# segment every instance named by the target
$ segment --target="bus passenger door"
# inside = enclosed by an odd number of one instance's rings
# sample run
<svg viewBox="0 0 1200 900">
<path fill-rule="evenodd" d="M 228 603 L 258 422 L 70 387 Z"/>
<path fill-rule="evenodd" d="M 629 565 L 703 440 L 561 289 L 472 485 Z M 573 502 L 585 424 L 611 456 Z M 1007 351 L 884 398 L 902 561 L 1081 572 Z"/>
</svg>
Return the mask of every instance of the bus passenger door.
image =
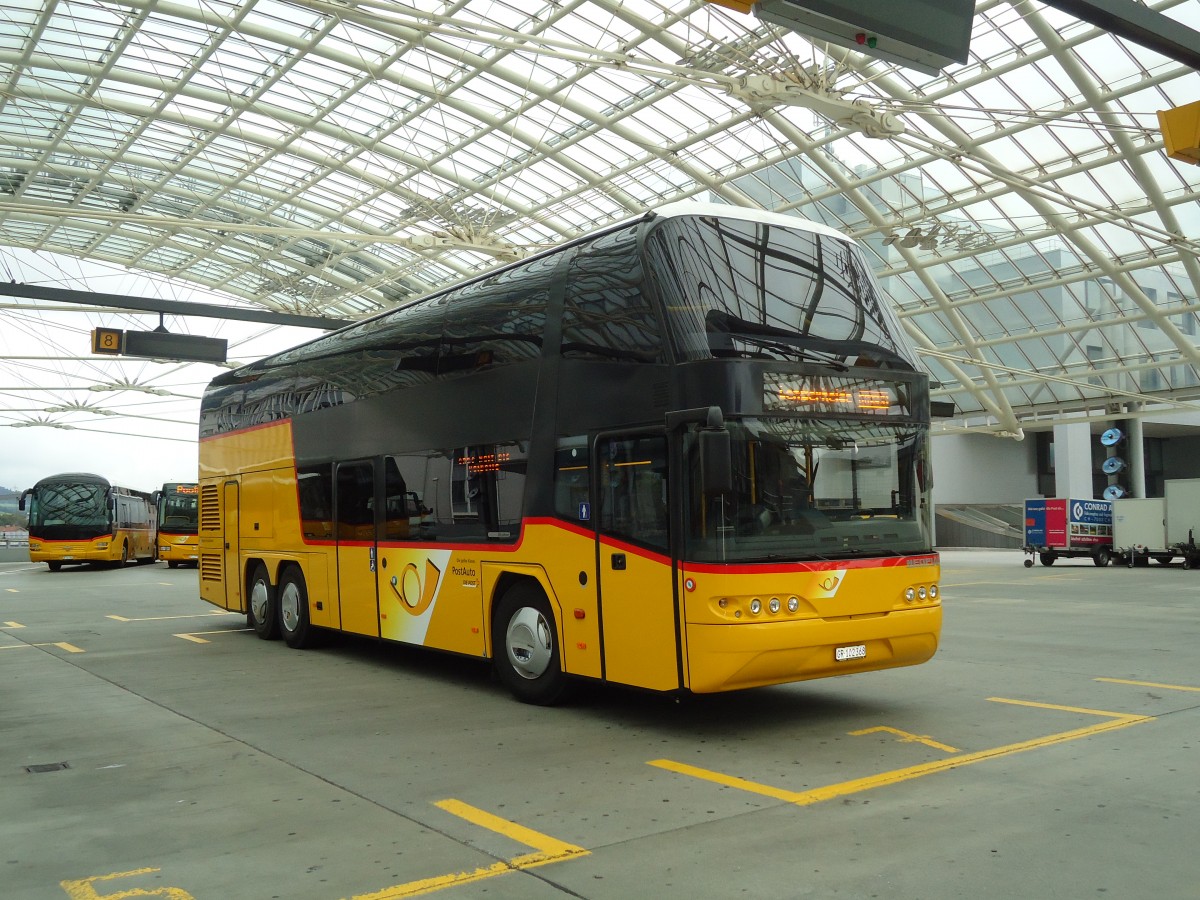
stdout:
<svg viewBox="0 0 1200 900">
<path fill-rule="evenodd" d="M 243 578 L 240 568 L 239 512 L 240 508 L 239 482 L 234 481 L 224 483 L 222 500 L 223 506 L 223 571 L 225 594 L 225 608 L 232 611 L 246 612 L 243 602 Z"/>
<path fill-rule="evenodd" d="M 612 681 L 658 690 L 671 690 L 681 686 L 673 574 L 669 548 L 668 461 L 666 437 L 662 433 L 624 437 L 601 437 L 596 441 L 593 456 L 596 474 L 598 577 L 603 626 L 604 676 Z"/>
<path fill-rule="evenodd" d="M 375 512 L 375 466 L 371 460 L 337 464 L 335 472 L 334 525 L 337 550 L 338 594 L 341 627 L 343 631 L 372 636 L 379 636 L 379 614 L 376 583 L 377 554 Z"/>
</svg>

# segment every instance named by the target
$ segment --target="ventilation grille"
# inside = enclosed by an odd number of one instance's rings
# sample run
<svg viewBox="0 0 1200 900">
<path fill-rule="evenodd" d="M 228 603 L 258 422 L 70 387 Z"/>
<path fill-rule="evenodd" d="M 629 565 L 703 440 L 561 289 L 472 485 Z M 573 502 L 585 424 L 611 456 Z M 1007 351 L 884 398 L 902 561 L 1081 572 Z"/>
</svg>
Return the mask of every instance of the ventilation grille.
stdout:
<svg viewBox="0 0 1200 900">
<path fill-rule="evenodd" d="M 221 532 L 221 517 L 219 491 L 217 485 L 202 485 L 200 492 L 199 526 L 201 531 Z"/>
<path fill-rule="evenodd" d="M 201 552 L 199 562 L 199 576 L 202 581 L 207 581 L 219 583 L 223 581 L 222 574 L 223 570 L 222 561 L 222 554 L 218 553 L 205 553 Z"/>
</svg>

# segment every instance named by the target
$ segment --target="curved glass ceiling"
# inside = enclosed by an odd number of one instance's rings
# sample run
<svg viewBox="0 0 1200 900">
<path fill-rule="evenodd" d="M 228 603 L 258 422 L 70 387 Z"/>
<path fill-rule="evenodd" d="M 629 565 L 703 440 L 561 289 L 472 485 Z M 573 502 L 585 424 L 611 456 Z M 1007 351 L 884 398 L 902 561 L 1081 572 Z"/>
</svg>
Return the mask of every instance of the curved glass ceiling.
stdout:
<svg viewBox="0 0 1200 900">
<path fill-rule="evenodd" d="M 953 427 L 1013 434 L 1074 415 L 1106 417 L 1113 403 L 1200 410 L 1200 169 L 1165 157 L 1155 111 L 1200 100 L 1200 73 L 1035 2 L 978 2 L 969 61 L 932 77 L 777 29 L 753 17 L 707 3 L 593 0 L 587 2 L 236 0 L 174 3 L 151 0 L 7 0 L 0 12 L 0 270 L 1 280 L 80 287 L 71 259 L 151 277 L 173 297 L 185 286 L 206 301 L 352 319 L 666 201 L 692 197 L 769 208 L 822 220 L 861 239 L 939 389 L 961 412 Z M 81 384 L 120 383 L 111 368 L 65 358 L 29 372 L 5 345 L 6 376 L 39 392 L 0 391 L 0 425 L 96 423 L 100 414 L 79 411 Z M 1200 3 L 1168 0 L 1152 7 L 1190 28 L 1200 29 Z M 36 321 L 46 307 L 7 298 L 2 315 Z M 146 384 L 181 368 L 140 362 Z M 213 335 L 212 320 L 189 320 L 186 330 Z"/>
</svg>

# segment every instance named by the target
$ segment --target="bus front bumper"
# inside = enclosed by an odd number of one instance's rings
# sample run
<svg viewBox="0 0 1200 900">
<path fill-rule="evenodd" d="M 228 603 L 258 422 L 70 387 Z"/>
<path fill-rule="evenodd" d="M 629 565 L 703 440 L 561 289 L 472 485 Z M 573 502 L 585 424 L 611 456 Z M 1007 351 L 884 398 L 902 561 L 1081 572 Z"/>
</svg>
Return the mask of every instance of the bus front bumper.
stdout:
<svg viewBox="0 0 1200 900">
<path fill-rule="evenodd" d="M 712 693 L 918 664 L 929 660 L 937 651 L 942 621 L 941 606 L 931 608 L 895 611 L 883 616 L 868 616 L 831 621 L 815 618 L 792 621 L 754 623 L 687 625 L 688 687 L 694 693 Z"/>
</svg>

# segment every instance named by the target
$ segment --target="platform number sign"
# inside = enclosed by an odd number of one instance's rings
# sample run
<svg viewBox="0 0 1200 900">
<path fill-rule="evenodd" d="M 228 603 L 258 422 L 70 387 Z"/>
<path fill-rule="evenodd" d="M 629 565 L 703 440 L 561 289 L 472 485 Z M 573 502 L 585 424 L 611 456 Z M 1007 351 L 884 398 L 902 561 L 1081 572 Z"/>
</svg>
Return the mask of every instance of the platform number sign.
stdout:
<svg viewBox="0 0 1200 900">
<path fill-rule="evenodd" d="M 93 330 L 92 337 L 92 353 L 102 355 L 121 355 L 124 350 L 124 331 L 119 329 L 99 327 Z"/>
</svg>

